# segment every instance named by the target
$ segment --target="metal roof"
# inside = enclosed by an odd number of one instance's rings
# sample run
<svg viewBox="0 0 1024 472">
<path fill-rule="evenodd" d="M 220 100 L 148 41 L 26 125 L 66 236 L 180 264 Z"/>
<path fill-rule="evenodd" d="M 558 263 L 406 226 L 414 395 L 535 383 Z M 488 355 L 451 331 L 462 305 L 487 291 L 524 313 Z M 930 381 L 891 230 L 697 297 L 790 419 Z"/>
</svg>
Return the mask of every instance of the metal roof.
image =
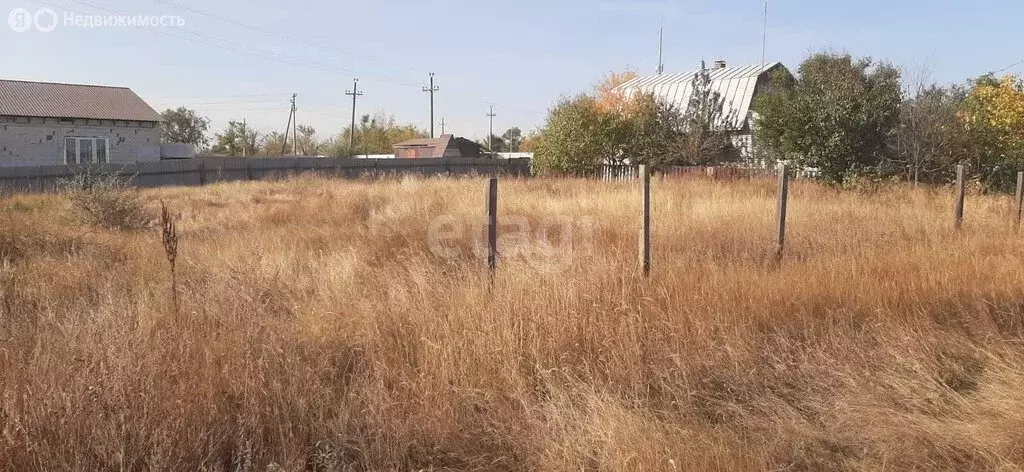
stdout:
<svg viewBox="0 0 1024 472">
<path fill-rule="evenodd" d="M 161 116 L 129 88 L 103 86 L 5 80 L 0 80 L 0 115 L 11 116 L 94 119 L 160 122 Z"/>
<path fill-rule="evenodd" d="M 728 116 L 734 116 L 738 119 L 728 125 L 728 129 L 737 130 L 745 128 L 748 115 L 751 109 L 758 80 L 778 67 L 785 68 L 781 63 L 775 62 L 761 65 L 708 69 L 712 91 L 718 93 L 723 102 L 723 112 Z M 690 72 L 639 77 L 626 82 L 618 87 L 628 97 L 638 93 L 649 93 L 685 111 L 689 105 L 693 78 L 700 70 Z"/>
<path fill-rule="evenodd" d="M 445 134 L 437 138 L 416 138 L 393 145 L 393 148 L 398 149 L 415 148 L 419 147 L 424 148 L 433 148 L 431 157 L 443 157 L 453 138 L 453 135 Z"/>
</svg>

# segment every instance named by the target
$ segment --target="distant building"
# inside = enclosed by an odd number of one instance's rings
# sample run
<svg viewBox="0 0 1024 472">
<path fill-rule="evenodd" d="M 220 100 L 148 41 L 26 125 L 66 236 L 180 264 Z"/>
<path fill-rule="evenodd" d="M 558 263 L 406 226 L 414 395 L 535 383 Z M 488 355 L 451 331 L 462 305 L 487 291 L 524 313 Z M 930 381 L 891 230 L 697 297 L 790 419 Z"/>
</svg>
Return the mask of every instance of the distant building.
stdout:
<svg viewBox="0 0 1024 472">
<path fill-rule="evenodd" d="M 744 157 L 750 157 L 753 150 L 753 105 L 759 93 L 763 91 L 775 71 L 790 73 L 780 62 L 737 67 L 729 67 L 725 61 L 716 61 L 708 71 L 712 90 L 718 93 L 723 103 L 723 114 L 735 118 L 724 125 L 731 134 L 733 143 Z M 627 97 L 638 93 L 649 93 L 685 112 L 689 105 L 693 79 L 699 70 L 689 72 L 638 77 L 620 85 L 618 89 L 624 91 Z"/>
<path fill-rule="evenodd" d="M 446 134 L 434 139 L 428 138 L 415 139 L 399 143 L 394 145 L 395 157 L 401 159 L 454 157 L 477 158 L 482 157 L 482 146 L 468 139 Z"/>
<path fill-rule="evenodd" d="M 129 88 L 6 80 L 0 80 L 0 166 L 29 166 L 100 163 L 125 163 L 160 160 L 161 155 L 159 139 L 161 116 Z"/>
</svg>

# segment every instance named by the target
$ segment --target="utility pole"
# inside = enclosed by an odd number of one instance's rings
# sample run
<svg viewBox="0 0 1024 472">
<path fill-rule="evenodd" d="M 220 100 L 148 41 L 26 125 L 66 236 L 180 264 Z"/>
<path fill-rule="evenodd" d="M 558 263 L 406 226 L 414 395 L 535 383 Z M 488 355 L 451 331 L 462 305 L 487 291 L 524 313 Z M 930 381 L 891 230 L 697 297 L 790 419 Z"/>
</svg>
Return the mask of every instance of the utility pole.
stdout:
<svg viewBox="0 0 1024 472">
<path fill-rule="evenodd" d="M 356 130 L 355 128 L 356 108 L 356 103 L 357 97 L 362 96 L 363 92 L 358 91 L 358 79 L 356 78 L 353 83 L 353 87 L 351 91 L 346 91 L 346 95 L 352 96 L 352 112 L 351 117 L 350 140 L 350 152 L 354 153 L 354 142 Z"/>
<path fill-rule="evenodd" d="M 493 147 L 493 119 L 497 116 L 494 112 L 492 105 L 488 114 L 486 115 L 489 119 L 489 127 L 488 146 L 488 150 L 493 153 L 494 152 Z"/>
<path fill-rule="evenodd" d="M 292 124 L 292 152 L 293 156 L 297 156 L 297 147 L 296 130 L 297 126 L 296 101 L 297 94 L 293 92 L 292 96 L 291 107 L 291 112 L 292 116 L 291 120 Z"/>
<path fill-rule="evenodd" d="M 429 87 L 422 88 L 424 92 L 428 92 L 430 95 L 430 134 L 432 139 L 435 137 L 434 132 L 434 96 L 435 92 L 439 91 L 439 88 L 434 86 L 434 73 L 429 73 L 430 79 L 430 83 Z"/>
<path fill-rule="evenodd" d="M 659 55 L 657 71 L 657 75 L 662 75 L 664 71 L 663 58 L 663 23 L 659 33 Z"/>
<path fill-rule="evenodd" d="M 446 126 L 445 119 L 446 118 L 442 117 L 441 124 L 441 129 L 442 135 L 446 134 Z"/>
<path fill-rule="evenodd" d="M 768 5 L 768 1 L 766 0 L 764 2 L 764 18 L 763 29 L 762 52 L 762 59 L 761 63 L 762 69 L 764 68 L 766 59 L 766 41 L 767 37 Z"/>
</svg>

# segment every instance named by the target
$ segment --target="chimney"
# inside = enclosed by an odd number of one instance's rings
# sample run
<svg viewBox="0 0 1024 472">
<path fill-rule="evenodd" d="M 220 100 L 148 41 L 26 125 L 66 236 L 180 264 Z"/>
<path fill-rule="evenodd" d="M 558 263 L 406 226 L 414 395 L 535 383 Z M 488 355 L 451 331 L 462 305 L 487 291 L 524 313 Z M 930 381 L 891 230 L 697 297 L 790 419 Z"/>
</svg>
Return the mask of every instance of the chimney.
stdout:
<svg viewBox="0 0 1024 472">
<path fill-rule="evenodd" d="M 725 60 L 716 60 L 714 63 L 713 69 L 715 70 L 724 69 L 728 66 Z"/>
</svg>

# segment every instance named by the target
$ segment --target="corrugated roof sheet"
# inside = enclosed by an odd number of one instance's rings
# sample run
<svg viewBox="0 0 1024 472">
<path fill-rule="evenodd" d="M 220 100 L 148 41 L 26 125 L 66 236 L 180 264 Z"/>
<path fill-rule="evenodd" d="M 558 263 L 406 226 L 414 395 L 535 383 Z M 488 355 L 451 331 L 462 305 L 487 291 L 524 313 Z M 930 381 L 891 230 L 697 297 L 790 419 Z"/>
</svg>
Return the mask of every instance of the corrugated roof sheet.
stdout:
<svg viewBox="0 0 1024 472">
<path fill-rule="evenodd" d="M 449 148 L 453 135 L 447 134 L 441 136 L 438 138 L 418 138 L 409 140 L 395 144 L 393 147 L 397 149 L 403 148 L 420 147 L 428 147 L 433 148 L 431 157 L 443 157 L 447 149 Z"/>
<path fill-rule="evenodd" d="M 129 88 L 101 86 L 6 80 L 0 80 L 0 115 L 40 117 L 96 119 L 161 122 L 161 116 Z"/>
<path fill-rule="evenodd" d="M 723 112 L 727 115 L 735 116 L 737 120 L 727 126 L 731 129 L 743 129 L 752 105 L 758 79 L 777 67 L 784 67 L 780 62 L 737 67 L 729 67 L 718 69 L 708 69 L 713 91 L 719 94 L 723 102 Z M 638 93 L 651 93 L 656 97 L 675 105 L 682 111 L 687 109 L 692 91 L 692 80 L 699 70 L 689 72 L 638 77 L 617 87 L 628 96 Z"/>
</svg>

